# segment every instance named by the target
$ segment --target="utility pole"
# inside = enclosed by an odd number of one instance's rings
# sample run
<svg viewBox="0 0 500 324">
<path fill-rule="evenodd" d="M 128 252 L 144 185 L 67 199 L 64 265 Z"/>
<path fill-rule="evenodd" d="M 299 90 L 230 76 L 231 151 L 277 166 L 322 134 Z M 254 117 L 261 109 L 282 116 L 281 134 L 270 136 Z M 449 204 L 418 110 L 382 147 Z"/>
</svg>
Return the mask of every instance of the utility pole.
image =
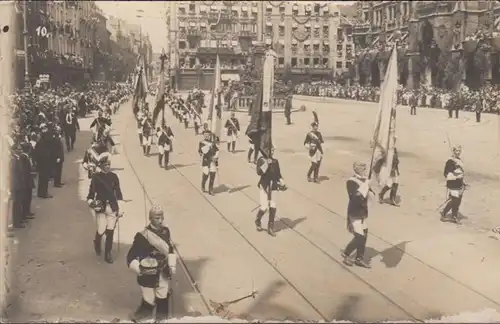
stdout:
<svg viewBox="0 0 500 324">
<path fill-rule="evenodd" d="M 28 24 L 27 14 L 28 10 L 27 9 L 27 0 L 23 1 L 23 29 L 24 51 L 24 66 L 25 70 L 24 77 L 24 83 L 25 89 L 30 89 L 31 87 L 29 75 L 29 65 L 28 44 L 28 35 L 27 22 Z"/>
</svg>

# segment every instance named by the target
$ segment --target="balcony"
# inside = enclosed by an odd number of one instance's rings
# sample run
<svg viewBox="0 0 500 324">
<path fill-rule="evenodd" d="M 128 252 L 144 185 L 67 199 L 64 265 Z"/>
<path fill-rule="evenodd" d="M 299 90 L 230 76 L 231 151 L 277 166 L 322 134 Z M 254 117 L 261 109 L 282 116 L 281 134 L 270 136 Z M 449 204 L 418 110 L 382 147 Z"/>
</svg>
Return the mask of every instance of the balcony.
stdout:
<svg viewBox="0 0 500 324">
<path fill-rule="evenodd" d="M 239 31 L 238 36 L 241 38 L 256 38 L 256 33 L 251 31 Z"/>
</svg>

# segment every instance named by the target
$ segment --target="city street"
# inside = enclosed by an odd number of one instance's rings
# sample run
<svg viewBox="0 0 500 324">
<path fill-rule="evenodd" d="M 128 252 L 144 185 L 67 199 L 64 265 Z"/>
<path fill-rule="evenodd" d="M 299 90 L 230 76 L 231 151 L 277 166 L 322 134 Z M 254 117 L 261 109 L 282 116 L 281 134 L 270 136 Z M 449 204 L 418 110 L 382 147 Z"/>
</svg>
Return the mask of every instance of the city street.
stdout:
<svg viewBox="0 0 500 324">
<path fill-rule="evenodd" d="M 488 308 L 500 311 L 499 238 L 490 230 L 500 222 L 494 198 L 500 197 L 499 165 L 499 116 L 484 115 L 482 124 L 476 124 L 472 114 L 462 113 L 460 119 L 448 119 L 445 110 L 419 109 L 416 117 L 403 108 L 398 111 L 397 133 L 401 173 L 400 182 L 401 208 L 371 202 L 367 255 L 372 261 L 372 269 L 344 267 L 340 251 L 351 238 L 346 229 L 345 211 L 347 204 L 345 181 L 352 173 L 352 163 L 358 160 L 369 162 L 371 151 L 369 143 L 377 110 L 377 104 L 338 100 L 334 103 L 320 103 L 298 96 L 294 100 L 294 107 L 306 106 L 308 111 L 292 114 L 293 125 L 285 126 L 282 114 L 274 114 L 273 138 L 285 181 L 290 189 L 278 196 L 277 238 L 257 232 L 254 225 L 258 196 L 255 166 L 246 162 L 247 138 L 241 133 L 236 154 L 227 153 L 225 143 L 221 144 L 220 164 L 214 197 L 206 196 L 200 191 L 201 172 L 197 138 L 192 128 L 185 129 L 166 111 L 167 118 L 176 138 L 171 160 L 174 167 L 167 170 L 158 168 L 157 156 L 145 157 L 139 144 L 129 102 L 113 118 L 113 130 L 119 153 L 112 158 L 112 167 L 119 175 L 124 196 L 124 216 L 115 235 L 115 264 L 109 265 L 94 255 L 92 246 L 95 224 L 85 201 L 89 183 L 80 162 L 90 140 L 90 118 L 81 121 L 75 151 L 66 155 L 63 189 L 49 188 L 55 199 L 33 202 L 36 218 L 28 228 L 15 233 L 18 243 L 15 248 L 13 294 L 19 296 L 13 300 L 9 311 L 10 321 L 126 319 L 140 301 L 140 291 L 133 273 L 126 268 L 125 257 L 134 235 L 147 224 L 147 211 L 152 203 L 162 205 L 178 251 L 182 259 L 174 279 L 174 317 L 208 315 L 210 300 L 222 302 L 239 298 L 258 290 L 257 297 L 230 305 L 228 315 L 251 319 L 349 320 L 354 321 L 421 320 Z M 449 143 L 462 144 L 467 183 L 471 186 L 464 196 L 461 225 L 440 222 L 437 208 L 445 199 L 443 165 L 450 153 Z M 313 119 L 311 109 L 317 110 L 326 148 L 321 172 L 321 184 L 308 183 L 305 174 L 310 164 L 302 143 Z M 248 123 L 248 115 L 237 114 L 244 131 Z"/>
</svg>

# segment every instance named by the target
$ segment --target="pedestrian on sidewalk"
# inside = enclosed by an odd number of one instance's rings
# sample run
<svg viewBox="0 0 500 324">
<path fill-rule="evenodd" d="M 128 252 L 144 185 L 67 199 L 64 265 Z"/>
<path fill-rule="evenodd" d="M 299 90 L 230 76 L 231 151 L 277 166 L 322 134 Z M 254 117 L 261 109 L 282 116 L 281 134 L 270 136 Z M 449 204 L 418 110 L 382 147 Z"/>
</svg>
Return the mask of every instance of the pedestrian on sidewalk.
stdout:
<svg viewBox="0 0 500 324">
<path fill-rule="evenodd" d="M 344 260 L 343 262 L 348 266 L 355 264 L 361 267 L 370 268 L 370 264 L 364 261 L 364 257 L 366 246 L 368 231 L 367 223 L 368 211 L 368 197 L 370 189 L 366 173 L 367 168 L 365 163 L 357 162 L 353 164 L 354 174 L 346 183 L 347 191 L 349 199 L 347 213 L 347 227 L 350 233 L 354 235 L 353 239 L 348 244 L 342 253 Z M 352 261 L 351 254 L 356 251 L 355 262 Z"/>
<path fill-rule="evenodd" d="M 115 227 L 121 216 L 120 209 L 118 201 L 122 201 L 123 197 L 118 176 L 114 172 L 110 171 L 111 167 L 111 162 L 109 157 L 101 160 L 99 167 L 101 171 L 93 174 L 90 185 L 87 200 L 90 207 L 94 210 L 95 214 L 97 229 L 96 228 L 95 238 L 93 242 L 95 252 L 99 257 L 101 254 L 101 248 L 102 238 L 104 234 L 106 235 L 105 246 L 105 261 L 109 263 L 113 263 L 113 259 L 111 254 Z"/>
<path fill-rule="evenodd" d="M 53 145 L 55 158 L 54 179 L 54 187 L 61 188 L 64 184 L 62 181 L 62 174 L 64 159 L 64 149 L 62 141 L 61 129 L 58 125 L 55 128 L 55 133 L 53 139 Z"/>
<path fill-rule="evenodd" d="M 167 319 L 169 315 L 169 301 L 172 297 L 171 280 L 176 271 L 177 257 L 174 251 L 174 246 L 171 239 L 171 234 L 169 228 L 163 224 L 164 218 L 164 211 L 160 206 L 154 205 L 149 212 L 149 219 L 150 223 L 146 228 L 135 235 L 133 243 L 127 255 L 127 266 L 137 274 L 137 282 L 141 288 L 142 298 L 140 306 L 132 316 L 132 321 L 138 321 L 152 318 L 154 309 L 156 305 L 156 320 L 158 321 Z"/>
<path fill-rule="evenodd" d="M 22 167 L 23 176 L 25 183 L 24 191 L 22 195 L 23 213 L 25 220 L 33 219 L 34 214 L 31 210 L 31 205 L 34 185 L 34 181 L 32 172 L 33 168 L 32 166 L 30 154 L 31 150 L 31 144 L 27 142 L 23 142 L 21 145 L 21 149 L 20 160 Z"/>
<path fill-rule="evenodd" d="M 38 175 L 37 196 L 40 198 L 52 198 L 52 196 L 48 194 L 48 187 L 49 179 L 53 170 L 53 166 L 54 159 L 53 155 L 52 134 L 49 132 L 46 124 L 40 124 L 41 134 L 40 141 L 36 144 L 35 148 L 34 157 L 35 158 Z"/>
</svg>

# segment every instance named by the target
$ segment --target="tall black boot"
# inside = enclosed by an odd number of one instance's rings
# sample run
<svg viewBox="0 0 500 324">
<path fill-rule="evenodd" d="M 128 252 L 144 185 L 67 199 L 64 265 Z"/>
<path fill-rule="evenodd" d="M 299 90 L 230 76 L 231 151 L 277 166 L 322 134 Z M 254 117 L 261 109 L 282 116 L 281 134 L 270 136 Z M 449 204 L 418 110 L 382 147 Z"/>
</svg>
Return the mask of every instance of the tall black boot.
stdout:
<svg viewBox="0 0 500 324">
<path fill-rule="evenodd" d="M 169 161 L 169 156 L 170 152 L 166 152 L 164 153 L 165 155 L 165 163 L 164 161 L 165 165 L 165 169 L 168 169 Z"/>
<path fill-rule="evenodd" d="M 236 143 L 234 140 L 231 144 L 232 147 L 231 148 L 232 153 L 235 153 L 235 149 Z"/>
<path fill-rule="evenodd" d="M 210 172 L 209 175 L 209 193 L 210 195 L 214 195 L 213 188 L 216 175 L 216 172 Z"/>
<path fill-rule="evenodd" d="M 381 203 L 381 205 L 384 201 L 384 196 L 388 190 L 389 191 L 391 189 L 388 185 L 384 186 L 382 190 L 380 191 L 379 196 L 379 203 Z"/>
<path fill-rule="evenodd" d="M 268 234 L 272 236 L 275 236 L 274 225 L 276 213 L 276 208 L 270 208 L 269 211 L 268 229 Z"/>
<path fill-rule="evenodd" d="M 321 161 L 319 161 L 315 163 L 315 167 L 313 172 L 314 178 L 314 182 L 319 183 L 319 179 L 318 181 L 319 176 L 319 172 Z"/>
<path fill-rule="evenodd" d="M 154 307 L 156 306 L 150 304 L 144 300 L 142 300 L 140 305 L 133 315 L 131 316 L 131 320 L 135 322 L 137 322 L 145 320 L 152 319 Z"/>
<path fill-rule="evenodd" d="M 143 135 L 142 134 L 138 134 L 140 145 L 142 145 L 143 137 Z"/>
<path fill-rule="evenodd" d="M 146 155 L 149 156 L 150 154 L 151 146 L 148 145 L 146 148 Z"/>
<path fill-rule="evenodd" d="M 94 249 L 97 256 L 100 256 L 101 254 L 101 248 L 102 238 L 102 234 L 99 234 L 96 230 L 95 238 L 93 242 L 94 244 Z"/>
<path fill-rule="evenodd" d="M 251 163 L 251 158 L 254 151 L 251 147 L 248 151 L 247 157 L 248 163 Z"/>
<path fill-rule="evenodd" d="M 312 161 L 309 169 L 307 173 L 307 178 L 309 182 L 312 182 L 312 177 L 311 177 L 314 171 L 315 167 L 315 163 L 312 163 Z"/>
<path fill-rule="evenodd" d="M 208 174 L 202 173 L 202 179 L 201 186 L 202 192 L 206 192 L 206 188 L 205 190 L 207 179 L 208 181 Z"/>
<path fill-rule="evenodd" d="M 397 193 L 398 187 L 399 185 L 397 183 L 393 183 L 391 188 L 390 195 L 390 201 L 391 205 L 396 206 L 398 207 L 399 205 L 396 200 Z"/>
<path fill-rule="evenodd" d="M 259 208 L 256 218 L 255 223 L 256 227 L 259 232 L 263 230 L 261 224 L 261 220 L 263 216 L 265 213 L 265 211 L 263 211 L 260 209 Z"/>
<path fill-rule="evenodd" d="M 163 154 L 159 154 L 158 157 L 158 162 L 160 167 L 162 167 L 162 164 Z"/>
<path fill-rule="evenodd" d="M 227 146 L 228 153 L 230 150 L 231 152 L 231 142 L 228 141 Z"/>
<path fill-rule="evenodd" d="M 110 264 L 114 262 L 113 261 L 111 253 L 113 242 L 114 230 L 109 230 L 107 229 L 105 233 L 106 234 L 105 247 L 105 261 Z"/>
<path fill-rule="evenodd" d="M 146 155 L 146 146 L 144 145 L 142 146 L 143 150 L 143 154 Z"/>
<path fill-rule="evenodd" d="M 169 293 L 166 298 L 156 298 L 156 320 L 159 321 L 163 320 L 167 320 L 169 316 L 169 300 L 171 297 Z"/>
</svg>

